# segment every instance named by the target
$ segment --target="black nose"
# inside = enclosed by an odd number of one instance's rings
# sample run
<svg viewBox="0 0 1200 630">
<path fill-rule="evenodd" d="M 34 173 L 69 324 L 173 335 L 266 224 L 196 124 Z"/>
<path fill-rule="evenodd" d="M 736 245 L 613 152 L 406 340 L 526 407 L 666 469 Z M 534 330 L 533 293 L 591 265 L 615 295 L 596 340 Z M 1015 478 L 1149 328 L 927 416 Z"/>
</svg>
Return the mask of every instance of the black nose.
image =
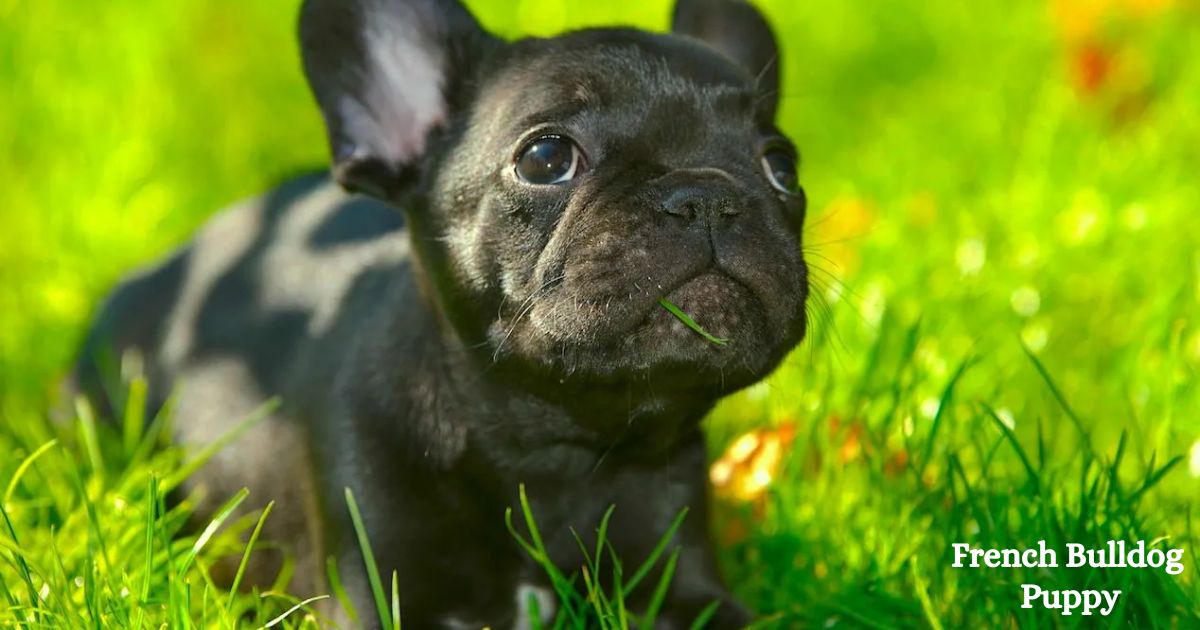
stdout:
<svg viewBox="0 0 1200 630">
<path fill-rule="evenodd" d="M 700 219 L 710 221 L 722 217 L 734 216 L 741 212 L 740 202 L 730 182 L 723 179 L 712 179 L 683 181 L 665 191 L 661 200 L 660 210 L 667 214 L 689 220 Z"/>
</svg>

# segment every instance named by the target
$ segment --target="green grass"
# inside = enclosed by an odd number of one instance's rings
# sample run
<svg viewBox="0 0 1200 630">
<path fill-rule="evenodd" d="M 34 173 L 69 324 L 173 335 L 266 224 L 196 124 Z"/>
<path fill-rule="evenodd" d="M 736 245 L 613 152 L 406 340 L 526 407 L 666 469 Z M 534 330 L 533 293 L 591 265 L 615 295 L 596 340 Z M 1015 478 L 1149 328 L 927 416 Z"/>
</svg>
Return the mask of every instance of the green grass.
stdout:
<svg viewBox="0 0 1200 630">
<path fill-rule="evenodd" d="M 754 428 L 764 437 L 795 433 L 751 493 L 721 489 L 714 525 L 734 590 L 773 625 L 900 628 L 1091 626 L 1096 620 L 1019 608 L 1020 584 L 1124 591 L 1110 624 L 1143 627 L 1192 627 L 1200 619 L 1195 505 L 1200 485 L 1200 186 L 1200 19 L 1188 1 L 898 2 L 797 3 L 763 2 L 784 42 L 785 79 L 780 122 L 804 152 L 802 178 L 812 203 L 805 238 L 815 283 L 810 337 L 770 380 L 724 402 L 708 422 L 714 459 Z M 87 413 L 53 424 L 47 411 L 92 307 L 121 274 L 168 251 L 219 207 L 326 159 L 319 119 L 302 84 L 292 38 L 295 2 L 0 0 L 0 477 L 0 627 L 216 627 L 241 618 L 247 625 L 319 623 L 312 606 L 271 588 L 231 597 L 207 578 L 217 558 L 241 559 L 262 512 L 185 531 L 190 501 L 172 507 L 163 497 L 195 460 L 162 442 L 167 417 L 148 424 L 131 415 L 117 428 L 96 425 Z M 1184 574 L 1120 569 L 953 569 L 950 543 L 1005 547 L 1074 542 L 1095 546 L 1112 537 L 1186 549 Z M 661 30 L 668 4 L 471 1 L 488 25 L 508 35 L 619 21 Z M 622 627 L 619 593 L 610 590 L 571 608 L 600 627 Z M 577 585 L 617 568 L 605 557 L 603 566 L 554 568 Z M 385 573 L 379 579 L 386 616 L 393 616 Z M 248 496 L 241 503 L 263 509 L 272 498 Z"/>
<path fill-rule="evenodd" d="M 659 298 L 659 304 L 686 326 L 714 345 L 723 346 L 729 343 L 728 339 L 716 337 L 704 329 L 688 315 L 676 305 L 665 298 Z"/>
</svg>

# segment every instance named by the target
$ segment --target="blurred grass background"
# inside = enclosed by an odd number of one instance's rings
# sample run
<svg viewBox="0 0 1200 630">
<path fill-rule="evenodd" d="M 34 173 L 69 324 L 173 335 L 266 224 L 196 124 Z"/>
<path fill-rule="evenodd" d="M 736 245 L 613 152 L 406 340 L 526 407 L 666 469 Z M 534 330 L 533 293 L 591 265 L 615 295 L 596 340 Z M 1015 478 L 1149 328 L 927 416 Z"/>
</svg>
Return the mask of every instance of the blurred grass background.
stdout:
<svg viewBox="0 0 1200 630">
<path fill-rule="evenodd" d="M 800 146 L 811 211 L 805 239 L 817 286 L 812 335 L 773 378 L 724 403 L 710 422 L 722 545 L 736 590 L 761 612 L 780 612 L 779 623 L 869 625 L 878 627 L 1078 624 L 1078 620 L 1018 609 L 1021 580 L 1068 588 L 1127 588 L 1116 620 L 1190 628 L 1198 616 L 1193 513 L 1200 490 L 1200 4 L 1192 0 L 1041 0 L 946 3 L 876 0 L 831 3 L 760 1 L 782 41 L 784 77 L 780 125 Z M 53 430 L 43 418 L 57 380 L 65 373 L 92 307 L 122 274 L 169 251 L 218 208 L 327 161 L 319 118 L 302 81 L 294 38 L 296 0 L 0 1 L 0 484 Z M 1007 546 L 1106 540 L 1110 537 L 1158 539 L 1188 549 L 1188 570 L 1176 579 L 1150 570 L 973 571 L 949 569 L 949 542 Z M 589 3 L 560 0 L 468 1 L 488 28 L 509 37 L 552 34 L 566 28 L 619 23 L 664 30 L 669 2 Z M 32 484 L 4 506 L 18 525 L 38 532 L 61 521 Z"/>
</svg>

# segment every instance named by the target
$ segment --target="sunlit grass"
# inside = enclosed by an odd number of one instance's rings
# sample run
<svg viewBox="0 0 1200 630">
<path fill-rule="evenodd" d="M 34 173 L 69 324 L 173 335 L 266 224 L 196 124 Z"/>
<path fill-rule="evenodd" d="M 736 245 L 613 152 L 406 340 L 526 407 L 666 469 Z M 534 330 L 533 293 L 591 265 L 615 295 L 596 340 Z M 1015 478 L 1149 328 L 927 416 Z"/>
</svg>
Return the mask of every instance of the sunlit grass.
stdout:
<svg viewBox="0 0 1200 630">
<path fill-rule="evenodd" d="M 24 628 L 55 627 L 229 627 L 239 622 L 261 625 L 301 603 L 279 589 L 262 588 L 234 597 L 214 583 L 209 570 L 218 558 L 251 554 L 257 535 L 242 543 L 243 535 L 257 532 L 270 507 L 233 519 L 233 512 L 249 498 L 244 490 L 229 498 L 205 524 L 188 527 L 195 497 L 169 504 L 166 497 L 182 479 L 178 473 L 199 466 L 213 453 L 189 455 L 170 445 L 162 428 L 169 418 L 161 415 L 144 435 L 134 438 L 106 426 L 94 431 L 84 405 L 77 419 L 53 427 L 37 416 L 20 419 L 29 431 L 25 437 L 5 433 L 4 452 L 20 457 L 23 440 L 58 435 L 17 460 L 0 512 L 0 626 Z M 242 422 L 246 426 L 256 421 L 258 415 Z"/>
<path fill-rule="evenodd" d="M 781 125 L 803 151 L 802 179 L 812 202 L 804 239 L 814 281 L 811 336 L 773 377 L 722 404 L 709 422 L 717 499 L 715 529 L 734 590 L 773 623 L 886 627 L 1082 624 L 1019 606 L 1019 584 L 1124 590 L 1114 621 L 1187 628 L 1197 617 L 1195 498 L 1199 489 L 1200 417 L 1200 182 L 1200 16 L 1185 2 L 978 2 L 960 6 L 912 2 L 795 3 L 763 2 L 785 44 Z M 188 456 L 164 444 L 162 424 L 127 416 L 117 428 L 92 423 L 85 413 L 52 425 L 46 411 L 94 304 L 120 275 L 174 247 L 217 208 L 326 160 L 320 121 L 302 83 L 293 42 L 295 2 L 84 2 L 0 0 L 0 434 L 0 484 L 7 523 L 0 522 L 0 623 L 89 628 L 93 620 L 129 626 L 256 624 L 317 622 L 313 607 L 272 589 L 230 597 L 204 573 L 216 557 L 242 558 L 260 512 L 220 525 L 184 566 L 206 524 L 184 531 L 188 505 L 168 506 L 162 495 L 187 469 Z M 1003 547 L 1072 542 L 1096 545 L 1112 537 L 1187 548 L 1185 574 L 1174 578 L 1152 570 L 957 570 L 949 567 L 951 541 Z M 503 33 L 552 33 L 564 27 L 621 22 L 662 29 L 668 4 L 470 1 Z M 248 496 L 242 502 L 260 511 L 272 498 Z"/>
</svg>

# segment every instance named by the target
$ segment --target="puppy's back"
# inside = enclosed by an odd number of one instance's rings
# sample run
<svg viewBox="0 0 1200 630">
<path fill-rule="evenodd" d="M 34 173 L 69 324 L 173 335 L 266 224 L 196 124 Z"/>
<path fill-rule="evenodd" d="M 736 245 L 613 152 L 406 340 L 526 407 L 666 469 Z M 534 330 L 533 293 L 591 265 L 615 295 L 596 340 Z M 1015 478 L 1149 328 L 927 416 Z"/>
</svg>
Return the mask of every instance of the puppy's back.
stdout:
<svg viewBox="0 0 1200 630">
<path fill-rule="evenodd" d="M 214 216 L 191 241 L 162 262 L 126 277 L 102 304 L 83 346 L 73 379 L 75 387 L 106 416 L 120 409 L 122 371 L 144 374 L 149 383 L 148 413 L 156 412 L 179 380 L 195 378 L 197 369 L 214 362 L 236 363 L 249 383 L 236 384 L 238 389 L 253 388 L 264 398 L 287 393 L 308 347 L 332 334 L 339 317 L 352 316 L 351 291 L 369 270 L 404 265 L 408 249 L 401 213 L 381 203 L 344 193 L 323 174 L 293 179 L 269 193 L 238 204 Z"/>
<path fill-rule="evenodd" d="M 148 381 L 147 418 L 152 417 L 171 395 L 175 397 L 172 421 L 175 442 L 194 449 L 227 434 L 274 396 L 284 404 L 220 452 L 179 490 L 196 500 L 197 525 L 207 522 L 211 511 L 243 487 L 252 493 L 247 505 L 262 506 L 268 499 L 276 502 L 265 536 L 283 543 L 299 564 L 292 590 L 310 595 L 318 592 L 323 548 L 307 416 L 321 416 L 333 377 L 377 304 L 407 271 L 408 243 L 400 213 L 384 204 L 344 193 L 323 174 L 294 179 L 269 193 L 216 214 L 188 243 L 159 264 L 130 276 L 113 291 L 96 316 L 71 379 L 75 391 L 89 399 L 101 414 L 110 418 L 122 410 L 122 371 L 144 374 Z M 256 554 L 245 583 L 270 584 L 281 565 L 281 553 Z M 216 579 L 227 582 L 234 567 L 213 567 Z"/>
</svg>

